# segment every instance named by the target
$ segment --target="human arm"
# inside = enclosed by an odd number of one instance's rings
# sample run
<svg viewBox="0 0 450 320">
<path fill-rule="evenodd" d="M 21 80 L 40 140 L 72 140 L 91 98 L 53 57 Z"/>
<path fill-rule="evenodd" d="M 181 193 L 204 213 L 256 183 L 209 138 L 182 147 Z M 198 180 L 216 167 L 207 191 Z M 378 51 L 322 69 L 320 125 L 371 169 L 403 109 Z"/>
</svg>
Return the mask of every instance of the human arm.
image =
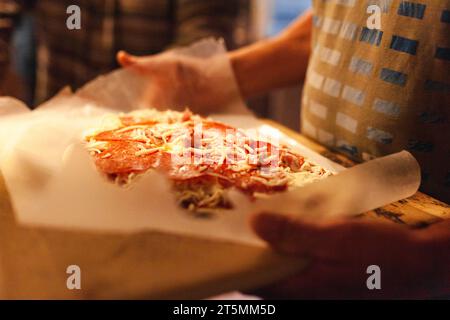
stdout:
<svg viewBox="0 0 450 320">
<path fill-rule="evenodd" d="M 230 52 L 229 54 L 236 78 L 242 94 L 246 98 L 267 92 L 271 90 L 299 83 L 305 78 L 310 53 L 312 24 L 312 12 L 309 10 L 278 36 L 272 39 L 264 40 L 243 48 Z"/>
<path fill-rule="evenodd" d="M 241 95 L 249 97 L 283 86 L 300 82 L 305 76 L 310 50 L 312 19 L 311 11 L 302 16 L 296 22 L 279 36 L 271 40 L 267 40 L 239 50 L 230 52 L 229 56 Z M 142 57 L 136 57 L 123 52 L 119 52 L 117 58 L 120 64 L 125 67 L 135 66 L 143 73 L 152 77 L 154 84 L 149 95 L 150 104 L 157 106 L 169 103 L 175 100 L 166 95 L 177 96 L 177 103 L 191 106 L 195 111 L 209 111 L 233 94 L 223 95 L 224 87 L 222 69 L 205 73 L 205 64 L 210 62 L 200 59 L 190 59 L 165 53 L 158 55 Z"/>
</svg>

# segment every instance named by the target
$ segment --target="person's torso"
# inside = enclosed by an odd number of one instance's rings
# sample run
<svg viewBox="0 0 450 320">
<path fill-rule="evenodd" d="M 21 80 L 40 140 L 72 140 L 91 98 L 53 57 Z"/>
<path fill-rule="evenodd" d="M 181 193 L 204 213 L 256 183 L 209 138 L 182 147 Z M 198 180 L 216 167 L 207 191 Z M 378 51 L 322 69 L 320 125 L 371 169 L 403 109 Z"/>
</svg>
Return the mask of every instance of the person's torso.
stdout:
<svg viewBox="0 0 450 320">
<path fill-rule="evenodd" d="M 116 54 L 120 49 L 136 55 L 146 55 L 158 53 L 171 46 L 188 44 L 206 36 L 224 37 L 230 46 L 234 35 L 232 29 L 240 8 L 240 0 L 232 0 L 225 2 L 184 0 L 40 0 L 37 6 L 43 43 L 48 52 L 49 58 L 45 74 L 48 80 L 44 93 L 45 99 L 54 94 L 65 85 L 70 85 L 75 88 L 79 87 L 89 80 L 118 66 L 116 62 Z M 65 26 L 69 15 L 65 10 L 71 5 L 78 5 L 81 9 L 81 30 L 68 30 Z"/>
<path fill-rule="evenodd" d="M 422 165 L 424 190 L 449 201 L 450 195 L 450 117 L 450 0 L 411 1 L 389 0 L 315 0 L 313 4 L 313 48 L 303 95 L 301 125 L 303 133 L 332 148 L 339 150 L 360 161 L 406 149 L 412 152 Z M 366 10 L 371 5 L 376 5 L 381 11 L 381 26 L 380 30 L 368 28 L 377 18 Z"/>
</svg>

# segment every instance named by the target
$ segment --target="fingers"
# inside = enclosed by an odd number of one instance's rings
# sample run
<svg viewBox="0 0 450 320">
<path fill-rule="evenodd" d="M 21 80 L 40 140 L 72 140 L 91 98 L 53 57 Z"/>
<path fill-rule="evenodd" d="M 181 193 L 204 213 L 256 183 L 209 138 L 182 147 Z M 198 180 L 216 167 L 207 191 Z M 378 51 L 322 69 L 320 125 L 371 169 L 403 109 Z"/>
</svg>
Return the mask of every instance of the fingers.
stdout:
<svg viewBox="0 0 450 320">
<path fill-rule="evenodd" d="M 305 223 L 297 220 L 293 217 L 277 214 L 264 212 L 252 216 L 250 223 L 256 234 L 275 248 L 282 252 L 294 254 L 306 254 L 320 252 L 326 245 L 329 240 L 326 235 L 328 231 L 326 226 Z"/>
<path fill-rule="evenodd" d="M 252 216 L 251 224 L 256 233 L 277 250 L 287 253 L 312 257 L 312 264 L 306 272 L 295 277 L 260 290 L 259 294 L 268 297 L 274 296 L 299 297 L 339 297 L 348 296 L 376 298 L 381 297 L 401 297 L 411 295 L 419 296 L 424 295 L 423 288 L 430 287 L 433 272 L 437 272 L 434 264 L 425 263 L 430 261 L 426 248 L 418 247 L 415 233 L 399 225 L 372 223 L 361 220 L 343 220 L 320 225 L 298 221 L 294 216 L 287 216 L 271 213 L 260 213 Z M 367 291 L 365 284 L 367 276 L 367 267 L 373 264 L 380 266 L 383 270 L 383 278 L 386 284 L 380 294 Z M 426 284 L 421 283 L 418 279 L 428 279 Z"/>
<path fill-rule="evenodd" d="M 138 62 L 138 58 L 129 54 L 124 51 L 119 51 L 117 54 L 117 60 L 119 64 L 123 67 L 128 67 L 134 65 Z"/>
<path fill-rule="evenodd" d="M 155 63 L 151 63 L 156 60 L 157 55 L 151 56 L 146 56 L 140 57 L 132 55 L 122 50 L 117 53 L 117 54 L 116 58 L 119 64 L 123 67 L 127 67 L 137 65 L 141 65 L 145 64 L 146 67 L 149 68 L 154 65 L 155 65 Z"/>
<path fill-rule="evenodd" d="M 318 224 L 302 222 L 293 217 L 272 213 L 260 213 L 252 216 L 251 224 L 256 234 L 266 241 L 275 249 L 283 253 L 306 256 L 330 262 L 343 261 L 351 261 L 361 263 L 367 263 L 374 257 L 385 260 L 401 256 L 405 253 L 404 247 L 413 247 L 416 252 L 418 247 L 414 245 L 414 234 L 408 229 L 398 225 L 368 222 L 359 220 L 346 220 L 330 222 L 326 224 Z"/>
<path fill-rule="evenodd" d="M 124 51 L 119 51 L 116 58 L 119 64 L 123 67 L 132 67 L 137 71 L 146 74 L 153 74 L 165 68 L 167 69 L 168 65 L 163 58 L 162 60 L 160 56 L 157 55 L 153 56 L 149 56 L 139 57 L 131 55 Z"/>
<path fill-rule="evenodd" d="M 275 215 L 270 213 L 262 212 L 263 213 L 256 214 L 251 217 L 250 223 L 257 235 L 267 242 L 270 243 L 278 243 L 284 240 L 281 238 L 284 237 L 286 233 L 287 224 L 291 222 L 286 217 L 281 215 Z"/>
</svg>

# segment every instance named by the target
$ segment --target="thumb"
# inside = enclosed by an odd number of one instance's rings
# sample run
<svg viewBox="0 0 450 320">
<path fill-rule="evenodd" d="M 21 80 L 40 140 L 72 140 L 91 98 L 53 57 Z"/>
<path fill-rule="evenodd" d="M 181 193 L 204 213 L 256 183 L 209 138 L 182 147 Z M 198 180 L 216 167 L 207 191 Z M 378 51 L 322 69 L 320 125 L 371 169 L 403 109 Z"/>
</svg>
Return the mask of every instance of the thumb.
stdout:
<svg viewBox="0 0 450 320">
<path fill-rule="evenodd" d="M 132 55 L 124 51 L 119 51 L 117 54 L 117 60 L 119 64 L 123 67 L 132 67 L 136 71 L 140 72 L 144 74 L 153 74 L 161 72 L 166 72 L 170 68 L 173 63 L 171 59 L 167 59 L 167 55 L 152 55 L 140 57 Z"/>
<path fill-rule="evenodd" d="M 118 62 L 122 67 L 126 67 L 137 64 L 139 60 L 139 58 L 135 56 L 131 55 L 124 51 L 120 51 L 117 53 L 117 57 L 116 57 Z"/>
</svg>

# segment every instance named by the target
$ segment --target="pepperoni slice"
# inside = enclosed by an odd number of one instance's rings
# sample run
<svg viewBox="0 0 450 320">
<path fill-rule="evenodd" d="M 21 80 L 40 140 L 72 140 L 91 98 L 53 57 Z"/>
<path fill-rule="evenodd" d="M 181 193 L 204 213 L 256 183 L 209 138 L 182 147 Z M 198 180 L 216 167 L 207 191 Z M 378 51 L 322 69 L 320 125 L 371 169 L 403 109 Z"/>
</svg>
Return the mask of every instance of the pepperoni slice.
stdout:
<svg viewBox="0 0 450 320">
<path fill-rule="evenodd" d="M 301 156 L 286 149 L 282 149 L 280 153 L 280 165 L 284 167 L 288 167 L 294 172 L 298 172 L 302 169 L 301 168 L 305 161 L 304 157 Z"/>
<path fill-rule="evenodd" d="M 101 132 L 92 138 L 98 141 L 108 141 L 106 150 L 94 156 L 96 165 L 103 173 L 113 176 L 126 179 L 129 173 L 143 173 L 151 169 L 158 169 L 167 174 L 174 184 L 219 184 L 225 188 L 235 187 L 252 196 L 255 192 L 262 193 L 270 193 L 287 190 L 287 181 L 284 173 L 280 172 L 265 181 L 260 172 L 261 168 L 272 165 L 273 156 L 277 155 L 276 164 L 296 172 L 300 170 L 304 162 L 304 157 L 290 151 L 284 146 L 279 147 L 271 143 L 251 138 L 244 133 L 231 126 L 215 121 L 204 119 L 202 123 L 203 148 L 215 150 L 214 138 L 210 144 L 205 141 L 217 135 L 206 132 L 213 129 L 223 136 L 224 143 L 228 134 L 234 135 L 234 141 L 237 145 L 225 155 L 226 163 L 218 164 L 218 159 L 213 159 L 212 163 L 198 164 L 194 162 L 194 152 L 187 163 L 176 162 L 172 154 L 162 149 L 152 153 L 140 155 L 136 154 L 144 148 L 150 148 L 145 144 L 149 138 L 152 146 L 164 147 L 165 142 L 152 136 L 150 127 L 158 123 L 157 121 L 129 116 L 124 116 L 120 118 L 125 128 Z M 191 139 L 191 148 L 193 146 L 196 122 L 192 120 L 192 113 L 188 110 L 170 120 L 167 116 L 166 123 L 176 122 L 181 123 L 190 131 Z M 228 159 L 236 161 L 247 160 L 249 165 L 240 171 L 234 171 L 229 165 L 234 163 Z M 136 125 L 143 126 L 142 128 L 131 128 Z M 137 133 L 135 129 L 144 130 Z M 165 138 L 170 139 L 171 135 Z"/>
<path fill-rule="evenodd" d="M 200 169 L 199 171 L 199 166 L 188 163 L 189 164 L 176 163 L 176 159 L 172 158 L 172 154 L 163 151 L 160 160 L 158 164 L 158 169 L 168 175 L 170 179 L 175 180 L 186 180 L 201 176 Z"/>
<path fill-rule="evenodd" d="M 135 135 L 135 131 L 138 128 L 130 128 L 126 130 L 128 128 L 123 128 L 107 131 L 102 132 L 97 134 L 92 138 L 98 141 L 132 141 L 146 143 L 144 142 L 150 141 L 153 145 L 157 144 L 159 146 L 162 141 L 152 136 L 149 128 L 140 128 L 147 139 L 143 137 L 138 137 Z"/>
<path fill-rule="evenodd" d="M 158 123 L 158 121 L 152 120 L 150 119 L 140 118 L 129 116 L 123 116 L 119 118 L 124 126 L 144 125 L 150 125 L 148 126 L 154 125 Z"/>
<path fill-rule="evenodd" d="M 95 155 L 95 162 L 97 167 L 103 172 L 107 174 L 136 173 L 141 173 L 146 171 L 149 169 L 158 167 L 161 155 L 159 151 L 148 155 L 136 156 L 136 152 L 140 151 L 139 144 L 143 145 L 139 142 L 121 141 L 111 141 L 107 149 L 101 153 Z"/>
<path fill-rule="evenodd" d="M 223 123 L 211 120 L 206 120 L 202 122 L 202 125 L 203 129 L 207 130 L 212 129 L 218 130 L 222 132 L 224 132 L 227 130 L 232 131 L 236 131 L 236 128 L 233 127 L 229 125 L 227 125 Z"/>
</svg>

